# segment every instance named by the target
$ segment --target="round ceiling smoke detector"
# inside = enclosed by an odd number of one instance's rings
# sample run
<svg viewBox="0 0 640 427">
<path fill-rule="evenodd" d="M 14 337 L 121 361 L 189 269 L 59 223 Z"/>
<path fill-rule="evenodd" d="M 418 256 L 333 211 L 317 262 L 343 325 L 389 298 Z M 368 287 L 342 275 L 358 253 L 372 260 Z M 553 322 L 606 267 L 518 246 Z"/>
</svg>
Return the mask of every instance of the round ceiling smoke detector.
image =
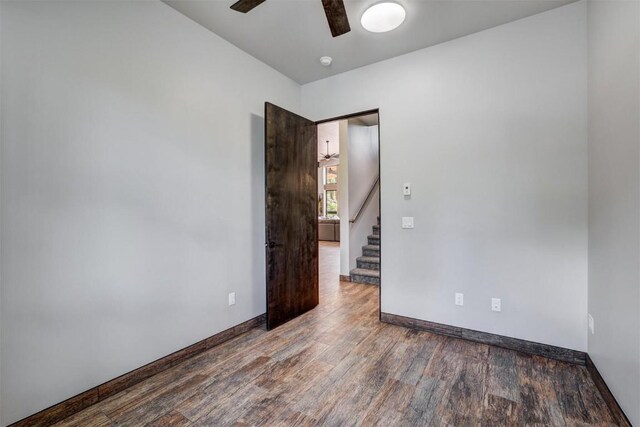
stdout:
<svg viewBox="0 0 640 427">
<path fill-rule="evenodd" d="M 323 66 L 328 67 L 330 66 L 332 62 L 332 58 L 328 56 L 322 56 L 319 61 Z"/>
<path fill-rule="evenodd" d="M 372 5 L 365 11 L 361 18 L 361 24 L 368 32 L 381 33 L 390 31 L 398 27 L 404 22 L 406 15 L 405 9 L 400 4 L 393 2 L 383 2 Z"/>
</svg>

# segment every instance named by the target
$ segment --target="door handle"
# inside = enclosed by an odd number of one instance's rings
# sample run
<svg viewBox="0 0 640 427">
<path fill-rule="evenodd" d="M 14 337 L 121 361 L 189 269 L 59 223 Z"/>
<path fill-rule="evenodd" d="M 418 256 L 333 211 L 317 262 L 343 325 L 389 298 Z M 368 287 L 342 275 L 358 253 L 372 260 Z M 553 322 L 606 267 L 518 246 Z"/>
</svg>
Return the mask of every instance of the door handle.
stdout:
<svg viewBox="0 0 640 427">
<path fill-rule="evenodd" d="M 273 241 L 269 241 L 266 245 L 267 246 L 270 248 L 274 248 L 278 246 L 282 246 L 281 245 Z"/>
</svg>

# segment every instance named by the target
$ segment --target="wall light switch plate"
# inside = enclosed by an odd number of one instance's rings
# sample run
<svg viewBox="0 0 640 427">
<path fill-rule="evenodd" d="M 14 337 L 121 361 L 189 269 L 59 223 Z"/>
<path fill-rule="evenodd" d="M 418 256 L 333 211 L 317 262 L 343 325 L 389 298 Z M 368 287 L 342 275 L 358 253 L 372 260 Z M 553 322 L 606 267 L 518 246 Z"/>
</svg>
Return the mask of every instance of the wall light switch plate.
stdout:
<svg viewBox="0 0 640 427">
<path fill-rule="evenodd" d="M 402 228 L 405 229 L 413 229 L 414 227 L 414 217 L 402 217 Z"/>
<path fill-rule="evenodd" d="M 499 312 L 501 311 L 501 299 L 497 298 L 492 298 L 491 301 L 491 307 L 492 311 Z"/>
<path fill-rule="evenodd" d="M 596 333 L 594 331 L 594 319 L 591 314 L 588 314 L 588 326 L 589 330 L 592 334 Z"/>
<path fill-rule="evenodd" d="M 235 292 L 232 292 L 228 294 L 228 305 L 231 306 L 235 305 L 236 303 L 236 297 Z"/>
<path fill-rule="evenodd" d="M 411 184 L 409 183 L 404 183 L 403 188 L 403 195 L 406 196 L 410 196 L 411 194 Z"/>
<path fill-rule="evenodd" d="M 459 306 L 463 306 L 464 304 L 464 294 L 462 293 L 455 293 L 455 305 Z"/>
</svg>

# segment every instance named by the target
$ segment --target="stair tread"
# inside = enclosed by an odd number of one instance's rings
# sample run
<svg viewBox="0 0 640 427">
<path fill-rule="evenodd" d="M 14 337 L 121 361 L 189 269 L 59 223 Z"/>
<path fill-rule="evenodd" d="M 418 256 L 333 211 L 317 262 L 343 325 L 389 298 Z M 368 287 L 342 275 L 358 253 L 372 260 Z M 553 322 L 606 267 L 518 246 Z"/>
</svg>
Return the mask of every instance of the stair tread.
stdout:
<svg viewBox="0 0 640 427">
<path fill-rule="evenodd" d="M 366 245 L 362 247 L 362 248 L 366 250 L 380 250 L 380 245 Z"/>
<path fill-rule="evenodd" d="M 373 277 L 380 277 L 380 271 L 376 270 L 373 270 L 358 268 L 351 270 L 350 274 L 353 275 L 357 275 Z"/>
<path fill-rule="evenodd" d="M 357 258 L 357 262 L 358 261 L 369 263 L 380 263 L 380 257 L 374 256 L 361 256 Z"/>
<path fill-rule="evenodd" d="M 370 235 L 367 237 L 372 238 L 379 239 L 381 237 L 378 235 L 372 235 L 374 234 Z"/>
</svg>

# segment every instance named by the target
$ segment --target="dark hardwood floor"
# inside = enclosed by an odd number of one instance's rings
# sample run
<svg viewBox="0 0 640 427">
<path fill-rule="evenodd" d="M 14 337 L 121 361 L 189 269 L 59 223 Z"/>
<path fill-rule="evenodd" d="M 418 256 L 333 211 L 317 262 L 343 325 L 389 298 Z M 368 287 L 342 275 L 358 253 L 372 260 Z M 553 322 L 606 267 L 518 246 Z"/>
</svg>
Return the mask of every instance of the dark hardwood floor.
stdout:
<svg viewBox="0 0 640 427">
<path fill-rule="evenodd" d="M 320 249 L 320 306 L 271 332 L 255 329 L 140 383 L 89 408 L 62 422 L 58 426 L 263 426 L 317 425 L 338 426 L 364 425 L 399 426 L 615 426 L 608 409 L 584 367 L 522 354 L 513 351 L 384 324 L 378 321 L 378 287 L 338 281 L 338 245 L 324 242 Z"/>
</svg>

